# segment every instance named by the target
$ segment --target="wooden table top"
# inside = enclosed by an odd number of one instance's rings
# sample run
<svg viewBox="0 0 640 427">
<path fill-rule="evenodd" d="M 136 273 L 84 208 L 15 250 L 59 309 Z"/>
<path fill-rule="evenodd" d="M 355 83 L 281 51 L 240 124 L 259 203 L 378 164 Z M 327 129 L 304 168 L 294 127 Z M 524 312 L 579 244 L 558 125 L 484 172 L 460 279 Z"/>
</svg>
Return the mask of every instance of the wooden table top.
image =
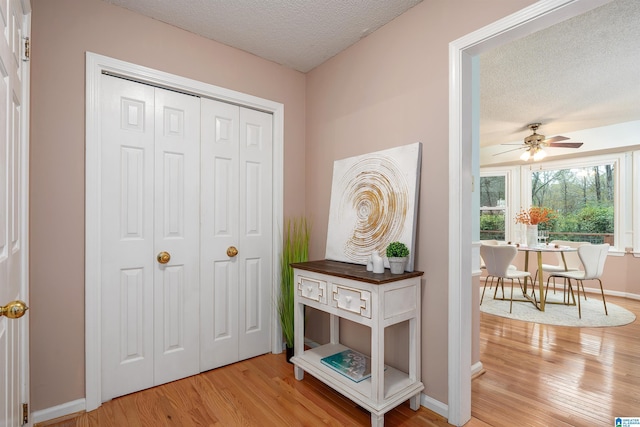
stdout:
<svg viewBox="0 0 640 427">
<path fill-rule="evenodd" d="M 292 263 L 291 267 L 297 269 L 315 272 L 324 274 L 328 274 L 339 277 L 374 284 L 382 284 L 410 278 L 422 276 L 424 273 L 420 271 L 406 272 L 399 274 L 391 274 L 389 269 L 385 269 L 384 273 L 375 273 L 366 270 L 366 265 L 355 264 L 330 260 L 316 260 L 299 263 Z"/>
</svg>

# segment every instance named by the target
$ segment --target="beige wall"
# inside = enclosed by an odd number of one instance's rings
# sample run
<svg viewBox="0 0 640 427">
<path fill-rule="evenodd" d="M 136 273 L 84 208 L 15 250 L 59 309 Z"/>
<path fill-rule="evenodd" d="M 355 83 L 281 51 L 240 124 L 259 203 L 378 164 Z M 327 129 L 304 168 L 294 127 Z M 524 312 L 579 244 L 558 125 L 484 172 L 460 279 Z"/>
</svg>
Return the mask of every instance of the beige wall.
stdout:
<svg viewBox="0 0 640 427">
<path fill-rule="evenodd" d="M 534 0 L 427 0 L 306 75 L 97 0 L 33 0 L 31 115 L 31 312 L 31 387 L 33 411 L 84 398 L 84 52 L 90 51 L 283 103 L 285 107 L 285 216 L 305 213 L 313 220 L 311 258 L 322 258 L 324 253 L 333 160 L 419 141 L 423 142 L 422 172 L 416 268 L 425 272 L 423 283 L 422 366 L 427 395 L 447 403 L 447 362 L 448 174 L 448 43 L 534 2 Z M 624 261 L 628 277 L 638 277 L 638 266 Z M 358 333 L 344 331 L 347 338 Z"/>
<path fill-rule="evenodd" d="M 427 0 L 309 73 L 307 77 L 307 126 L 306 130 L 307 182 L 307 214 L 313 217 L 314 225 L 310 255 L 316 259 L 324 256 L 333 160 L 419 141 L 423 142 L 423 154 L 416 257 L 416 269 L 426 272 L 423 280 L 422 377 L 427 395 L 442 402 L 448 402 L 447 389 L 448 211 L 448 46 L 450 42 L 531 4 L 534 0 L 503 1 Z"/>
<path fill-rule="evenodd" d="M 257 57 L 141 16 L 99 0 L 33 0 L 31 79 L 30 254 L 31 408 L 37 411 L 84 397 L 84 168 L 85 52 L 89 51 L 282 103 L 285 107 L 284 139 L 285 153 L 284 211 L 286 216 L 303 213 L 305 200 L 305 75 Z"/>
</svg>

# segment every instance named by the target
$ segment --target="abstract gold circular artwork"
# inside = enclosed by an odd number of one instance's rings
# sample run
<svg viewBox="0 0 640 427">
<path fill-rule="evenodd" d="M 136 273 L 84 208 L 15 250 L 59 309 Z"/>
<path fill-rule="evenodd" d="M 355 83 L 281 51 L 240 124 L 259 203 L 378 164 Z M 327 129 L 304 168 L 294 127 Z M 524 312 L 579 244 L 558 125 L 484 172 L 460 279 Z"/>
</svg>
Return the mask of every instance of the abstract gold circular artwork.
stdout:
<svg viewBox="0 0 640 427">
<path fill-rule="evenodd" d="M 393 241 L 402 241 L 412 250 L 414 235 L 415 202 L 420 161 L 420 144 L 411 145 L 342 160 L 335 161 L 332 190 L 326 258 L 361 264 L 366 264 L 374 250 L 384 257 L 387 245 Z"/>
</svg>

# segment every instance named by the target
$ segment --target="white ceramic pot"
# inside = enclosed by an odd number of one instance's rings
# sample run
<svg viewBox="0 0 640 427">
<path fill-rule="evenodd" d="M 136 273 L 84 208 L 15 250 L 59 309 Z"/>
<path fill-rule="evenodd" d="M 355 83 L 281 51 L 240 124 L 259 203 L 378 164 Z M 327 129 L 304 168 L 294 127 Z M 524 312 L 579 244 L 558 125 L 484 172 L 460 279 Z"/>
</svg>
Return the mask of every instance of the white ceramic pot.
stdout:
<svg viewBox="0 0 640 427">
<path fill-rule="evenodd" d="M 405 257 L 389 257 L 388 259 L 390 267 L 390 270 L 392 274 L 400 274 L 404 273 L 407 258 Z"/>
</svg>

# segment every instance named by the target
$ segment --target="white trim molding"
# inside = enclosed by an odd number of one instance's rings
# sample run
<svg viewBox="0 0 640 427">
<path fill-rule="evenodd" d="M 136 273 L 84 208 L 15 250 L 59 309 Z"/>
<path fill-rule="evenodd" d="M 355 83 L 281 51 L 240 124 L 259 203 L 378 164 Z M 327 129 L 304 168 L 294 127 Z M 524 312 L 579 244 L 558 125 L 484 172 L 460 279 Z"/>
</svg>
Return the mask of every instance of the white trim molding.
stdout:
<svg viewBox="0 0 640 427">
<path fill-rule="evenodd" d="M 105 73 L 156 86 L 239 105 L 273 114 L 273 237 L 272 250 L 275 255 L 281 252 L 281 233 L 283 221 L 284 109 L 283 104 L 160 71 L 96 54 L 86 52 L 86 170 L 94 173 L 86 173 L 85 208 L 85 362 L 86 411 L 92 411 L 101 405 L 101 332 L 100 247 L 100 167 L 101 163 L 99 146 L 100 136 L 100 75 Z M 278 354 L 282 351 L 281 331 L 276 308 L 272 306 L 271 321 L 271 351 Z M 274 255 L 272 268 L 272 289 L 273 301 L 277 300 L 280 270 L 278 257 Z"/>
<path fill-rule="evenodd" d="M 30 421 L 31 425 L 35 425 L 39 423 L 82 412 L 86 411 L 86 403 L 85 399 L 79 399 L 41 410 L 35 411 L 31 414 Z"/>
<path fill-rule="evenodd" d="M 640 151 L 634 151 L 632 154 L 632 182 L 631 186 L 634 192 L 635 191 L 632 209 L 632 231 L 633 229 L 632 246 L 631 251 L 635 257 L 640 257 L 640 190 L 637 185 L 640 181 Z"/>
</svg>

